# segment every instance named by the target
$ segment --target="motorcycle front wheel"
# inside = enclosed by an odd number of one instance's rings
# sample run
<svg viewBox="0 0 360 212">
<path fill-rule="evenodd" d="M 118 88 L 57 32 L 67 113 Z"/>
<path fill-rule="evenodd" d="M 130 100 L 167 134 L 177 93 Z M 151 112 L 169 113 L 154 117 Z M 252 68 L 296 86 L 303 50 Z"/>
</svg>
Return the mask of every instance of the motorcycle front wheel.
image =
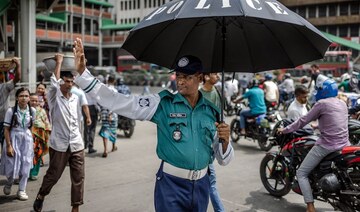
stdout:
<svg viewBox="0 0 360 212">
<path fill-rule="evenodd" d="M 231 122 L 230 127 L 230 135 L 233 142 L 237 142 L 240 138 L 240 134 L 239 136 L 240 130 L 240 125 L 239 120 L 235 119 L 234 118 Z"/>
<path fill-rule="evenodd" d="M 281 197 L 289 193 L 291 189 L 291 184 L 287 176 L 286 170 L 286 166 L 284 162 L 279 160 L 273 155 L 267 154 L 262 160 L 260 166 L 260 174 L 261 180 L 266 190 L 272 195 L 277 197 Z"/>
</svg>

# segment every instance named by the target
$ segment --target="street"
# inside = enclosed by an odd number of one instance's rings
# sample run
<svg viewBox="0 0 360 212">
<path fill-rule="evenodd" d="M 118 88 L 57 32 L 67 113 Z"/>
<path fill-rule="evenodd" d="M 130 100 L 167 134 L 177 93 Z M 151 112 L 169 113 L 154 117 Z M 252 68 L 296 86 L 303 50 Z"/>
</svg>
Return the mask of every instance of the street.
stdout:
<svg viewBox="0 0 360 212">
<path fill-rule="evenodd" d="M 108 212 L 112 211 L 135 212 L 154 211 L 153 198 L 153 193 L 155 181 L 155 175 L 161 161 L 156 157 L 156 125 L 150 122 L 137 121 L 134 135 L 129 139 L 124 137 L 122 132 L 118 131 L 117 151 L 109 154 L 107 158 L 102 158 L 103 147 L 101 138 L 96 135 L 95 147 L 99 152 L 90 155 L 86 153 L 84 205 L 80 206 L 81 211 L 93 212 L 102 211 Z M 217 185 L 224 205 L 227 211 L 242 211 L 247 212 L 254 211 L 299 212 L 305 211 L 306 207 L 301 196 L 291 192 L 283 198 L 277 198 L 270 196 L 261 183 L 259 172 L 259 164 L 265 153 L 260 150 L 257 144 L 252 141 L 242 139 L 237 143 L 233 144 L 235 151 L 235 159 L 227 166 L 223 167 L 216 163 Z M 17 184 L 13 186 L 11 196 L 6 196 L 1 192 L 6 180 L 4 176 L 0 176 L 0 211 L 16 211 L 23 212 L 32 210 L 32 205 L 42 181 L 42 177 L 46 171 L 48 163 L 48 154 L 45 158 L 45 167 L 41 168 L 38 181 L 29 181 L 27 187 L 28 201 L 20 201 L 16 199 Z M 67 167 L 58 183 L 54 186 L 50 194 L 45 199 L 43 211 L 70 211 L 70 181 L 69 168 Z M 332 211 L 331 205 L 317 201 L 315 205 L 319 211 Z M 227 117 L 225 122 L 230 123 L 232 117 Z M 213 211 L 210 203 L 207 211 Z M 96 132 L 100 130 L 99 124 Z"/>
</svg>

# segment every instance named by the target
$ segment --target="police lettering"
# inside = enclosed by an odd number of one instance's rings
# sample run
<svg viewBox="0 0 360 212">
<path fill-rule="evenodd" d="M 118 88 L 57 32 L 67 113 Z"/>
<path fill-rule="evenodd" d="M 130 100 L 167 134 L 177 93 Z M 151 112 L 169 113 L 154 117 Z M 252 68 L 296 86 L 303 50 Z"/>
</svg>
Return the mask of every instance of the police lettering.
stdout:
<svg viewBox="0 0 360 212">
<path fill-rule="evenodd" d="M 284 7 L 277 2 L 273 1 L 264 1 L 264 3 L 260 2 L 260 0 L 245 0 L 246 4 L 251 8 L 255 10 L 263 10 L 263 5 L 268 5 L 276 14 L 287 15 L 289 14 L 286 12 Z M 171 14 L 175 12 L 180 10 L 180 9 L 184 4 L 185 1 L 177 1 L 179 2 L 175 2 L 172 6 L 168 8 L 167 6 L 161 7 L 156 10 L 145 19 L 147 21 L 152 19 L 153 17 L 166 11 L 167 14 Z M 209 0 L 198 0 L 198 3 L 194 9 L 205 9 L 205 10 L 210 8 L 211 4 L 207 2 Z M 221 8 L 228 8 L 232 7 L 230 3 L 230 1 L 236 1 L 234 0 L 221 0 L 222 4 Z M 238 1 L 243 1 L 241 0 L 235 0 Z"/>
</svg>

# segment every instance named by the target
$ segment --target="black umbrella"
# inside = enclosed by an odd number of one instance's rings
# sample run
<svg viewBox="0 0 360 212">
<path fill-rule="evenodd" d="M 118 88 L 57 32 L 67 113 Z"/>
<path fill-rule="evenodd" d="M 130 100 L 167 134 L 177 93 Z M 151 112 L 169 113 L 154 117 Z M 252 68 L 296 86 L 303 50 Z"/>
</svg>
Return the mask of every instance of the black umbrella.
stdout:
<svg viewBox="0 0 360 212">
<path fill-rule="evenodd" d="M 165 4 L 148 15 L 135 27 L 131 30 L 129 35 L 122 47 L 139 60 L 157 64 L 172 69 L 179 58 L 184 55 L 194 55 L 202 60 L 205 72 L 256 72 L 273 69 L 294 67 L 307 62 L 322 58 L 330 43 L 317 29 L 304 19 L 278 2 L 273 0 L 177 0 Z"/>
</svg>

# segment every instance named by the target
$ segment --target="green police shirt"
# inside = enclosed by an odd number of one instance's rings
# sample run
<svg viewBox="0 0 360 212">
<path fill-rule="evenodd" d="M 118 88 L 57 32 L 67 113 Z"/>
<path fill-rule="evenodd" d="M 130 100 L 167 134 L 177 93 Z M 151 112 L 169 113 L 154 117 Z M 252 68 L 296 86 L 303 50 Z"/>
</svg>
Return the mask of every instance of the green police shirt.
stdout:
<svg viewBox="0 0 360 212">
<path fill-rule="evenodd" d="M 107 86 L 101 83 L 87 70 L 80 76 L 76 77 L 75 82 L 100 105 L 118 114 L 132 119 L 141 120 L 149 120 L 157 124 L 157 133 L 158 137 L 157 150 L 157 154 L 160 159 L 177 167 L 192 170 L 199 170 L 205 168 L 212 162 L 212 157 L 214 155 L 220 165 L 226 165 L 234 158 L 234 152 L 230 142 L 225 152 L 223 151 L 222 146 L 218 141 L 217 131 L 215 123 L 218 119 L 219 113 L 219 109 L 206 99 L 200 94 L 198 102 L 194 108 L 191 107 L 186 99 L 180 94 L 172 94 L 167 91 L 163 91 L 158 94 L 153 94 L 142 96 L 128 95 L 124 95 L 108 88 Z"/>
<path fill-rule="evenodd" d="M 159 93 L 161 100 L 155 113 L 151 120 L 153 122 L 157 124 L 158 136 L 157 153 L 159 158 L 177 167 L 188 169 L 197 170 L 205 168 L 210 163 L 212 163 L 212 156 L 213 152 L 212 148 L 212 144 L 216 131 L 215 123 L 219 114 L 219 110 L 201 95 L 195 108 L 192 108 L 184 97 L 178 93 L 174 95 L 167 91 L 163 91 Z M 181 131 L 181 137 L 178 141 L 174 137 L 174 131 Z"/>
</svg>

